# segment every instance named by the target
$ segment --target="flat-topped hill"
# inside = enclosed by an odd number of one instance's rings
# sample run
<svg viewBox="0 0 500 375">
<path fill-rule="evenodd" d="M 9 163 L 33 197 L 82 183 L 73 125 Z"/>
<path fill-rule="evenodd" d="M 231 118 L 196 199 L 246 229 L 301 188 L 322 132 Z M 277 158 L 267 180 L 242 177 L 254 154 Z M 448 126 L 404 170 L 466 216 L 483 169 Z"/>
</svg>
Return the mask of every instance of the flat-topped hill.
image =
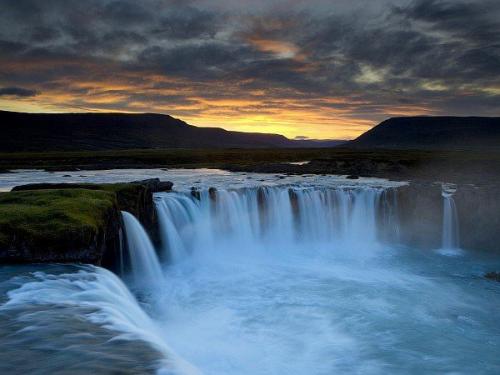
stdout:
<svg viewBox="0 0 500 375">
<path fill-rule="evenodd" d="M 408 149 L 453 150 L 500 150 L 500 117 L 401 117 L 386 120 L 349 143 L 347 147 L 370 148 Z"/>
<path fill-rule="evenodd" d="M 67 113 L 55 114 L 23 113 L 0 111 L 0 152 L 53 151 L 62 151 L 146 149 L 193 148 L 272 148 L 295 147 L 324 147 L 341 143 L 337 141 L 291 140 L 281 135 L 273 134 L 237 132 L 216 128 L 208 128 L 192 126 L 180 120 L 167 115 L 157 114 L 97 113 Z"/>
</svg>

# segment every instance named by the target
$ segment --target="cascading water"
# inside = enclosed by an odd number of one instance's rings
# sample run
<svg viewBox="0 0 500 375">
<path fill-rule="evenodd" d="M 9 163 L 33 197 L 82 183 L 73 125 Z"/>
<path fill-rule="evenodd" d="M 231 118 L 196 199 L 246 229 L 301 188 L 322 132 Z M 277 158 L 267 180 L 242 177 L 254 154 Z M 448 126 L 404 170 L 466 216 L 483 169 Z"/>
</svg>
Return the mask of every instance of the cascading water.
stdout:
<svg viewBox="0 0 500 375">
<path fill-rule="evenodd" d="M 130 213 L 122 211 L 122 216 L 124 223 L 130 261 L 130 266 L 132 273 L 133 281 L 136 286 L 142 286 L 146 285 L 150 287 L 160 284 L 163 279 L 163 274 L 159 260 L 153 245 L 144 229 L 138 220 Z"/>
<path fill-rule="evenodd" d="M 195 375 L 198 371 L 180 358 L 169 348 L 156 325 L 141 307 L 122 281 L 111 272 L 98 267 L 88 266 L 61 266 L 51 266 L 47 273 L 39 271 L 24 274 L 22 286 L 17 285 L 7 293 L 6 302 L 0 306 L 1 321 L 0 326 L 1 332 L 9 337 L 9 344 L 2 351 L 0 357 L 5 356 L 0 363 L 0 373 L 52 373 L 101 373 L 112 374 L 123 373 L 138 374 L 147 373 Z M 14 352 L 18 341 L 25 342 L 39 342 L 44 350 L 40 353 L 33 351 L 30 355 L 31 362 L 24 359 L 15 365 L 4 359 L 10 356 L 18 357 L 19 353 Z M 49 352 L 61 353 L 57 361 L 51 361 L 40 367 Z M 23 322 L 28 325 L 28 329 L 17 328 Z M 98 357 L 91 353 L 99 353 Z M 14 284 L 19 284 L 19 278 Z M 129 359 L 135 357 L 135 362 Z"/>
<path fill-rule="evenodd" d="M 459 239 L 459 229 L 457 213 L 455 202 L 453 196 L 455 189 L 448 186 L 444 186 L 442 191 L 443 201 L 443 219 L 442 242 L 442 250 L 456 250 L 460 248 Z"/>
<path fill-rule="evenodd" d="M 162 173 L 178 175 L 177 192 L 155 194 L 163 253 L 160 259 L 170 260 L 160 265 L 155 250 L 141 225 L 131 214 L 123 213 L 128 254 L 124 252 L 126 280 L 137 294 L 133 296 L 119 279 L 101 268 L 77 265 L 43 265 L 0 268 L 0 373 L 146 373 L 189 374 L 198 372 L 209 375 L 286 375 L 455 373 L 492 375 L 500 373 L 500 327 L 493 311 L 499 311 L 499 288 L 478 276 L 487 270 L 500 267 L 499 257 L 474 258 L 471 252 L 455 259 L 397 244 L 400 220 L 402 241 L 408 229 L 404 210 L 398 209 L 397 182 L 362 179 L 351 182 L 337 176 L 282 176 L 203 171 L 154 171 L 150 178 Z M 199 199 L 190 193 L 191 186 L 201 186 L 202 181 L 216 187 L 217 191 L 200 189 Z M 451 199 L 450 219 L 455 215 Z M 31 360 L 19 355 L 21 349 Z"/>
<path fill-rule="evenodd" d="M 307 186 L 294 185 L 253 187 L 212 191 L 159 193 L 155 197 L 165 254 L 173 262 L 165 269 L 169 288 L 158 301 L 163 312 L 158 319 L 172 346 L 186 359 L 208 374 L 295 374 L 368 373 L 372 374 L 448 372 L 452 368 L 467 372 L 475 368 L 472 356 L 457 357 L 450 342 L 467 345 L 468 338 L 452 328 L 456 325 L 448 316 L 474 316 L 484 322 L 487 317 L 473 312 L 478 301 L 467 296 L 467 303 L 455 298 L 457 290 L 438 281 L 444 267 L 439 257 L 432 260 L 435 270 L 427 264 L 422 271 L 409 249 L 395 245 L 399 235 L 397 197 L 394 189 L 372 186 Z M 453 331 L 450 337 L 436 336 L 436 321 L 447 332 Z M 496 347 L 485 348 L 484 355 L 490 359 L 495 357 Z M 430 280 L 421 275 L 434 271 Z M 438 357 L 431 354 L 441 350 Z"/>
<path fill-rule="evenodd" d="M 236 190 L 220 190 L 215 193 L 201 192 L 199 199 L 186 193 L 171 193 L 156 195 L 156 205 L 161 226 L 161 234 L 165 250 L 174 262 L 190 252 L 220 252 L 224 251 L 241 252 L 253 252 L 266 249 L 274 252 L 285 251 L 300 248 L 306 243 L 317 250 L 324 249 L 340 250 L 344 246 L 360 251 L 377 243 L 377 209 L 382 192 L 380 188 L 350 189 L 264 187 Z"/>
</svg>

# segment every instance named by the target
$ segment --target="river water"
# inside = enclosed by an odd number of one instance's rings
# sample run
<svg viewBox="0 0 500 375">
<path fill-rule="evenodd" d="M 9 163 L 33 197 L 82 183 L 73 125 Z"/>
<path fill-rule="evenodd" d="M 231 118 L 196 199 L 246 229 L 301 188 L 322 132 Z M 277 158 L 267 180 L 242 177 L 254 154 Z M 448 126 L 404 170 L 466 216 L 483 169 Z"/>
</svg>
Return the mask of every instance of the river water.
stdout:
<svg viewBox="0 0 500 375">
<path fill-rule="evenodd" d="M 1 266 L 0 276 L 0 373 L 84 373 L 114 374 L 118 373 L 213 374 L 500 374 L 500 284 L 483 279 L 484 272 L 500 268 L 500 257 L 475 251 L 418 250 L 399 245 L 396 241 L 382 241 L 378 234 L 385 191 L 400 184 L 376 179 L 347 180 L 337 176 L 292 176 L 248 174 L 206 170 L 119 170 L 70 173 L 53 173 L 30 171 L 0 175 L 0 189 L 7 190 L 17 184 L 32 182 L 118 182 L 154 177 L 175 181 L 176 192 L 155 195 L 161 228 L 162 246 L 154 250 L 138 222 L 124 212 L 129 250 L 127 272 L 118 276 L 98 267 L 79 265 Z M 383 222 L 397 236 L 397 217 Z M 200 200 L 189 194 L 191 186 L 200 188 Z M 208 187 L 218 188 L 210 195 Z"/>
</svg>

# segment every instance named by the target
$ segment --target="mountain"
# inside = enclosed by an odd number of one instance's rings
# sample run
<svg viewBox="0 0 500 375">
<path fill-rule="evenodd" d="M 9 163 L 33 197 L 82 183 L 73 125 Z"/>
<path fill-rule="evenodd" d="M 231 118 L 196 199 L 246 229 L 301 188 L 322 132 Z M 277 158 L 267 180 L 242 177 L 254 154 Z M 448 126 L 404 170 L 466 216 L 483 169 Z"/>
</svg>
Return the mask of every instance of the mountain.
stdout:
<svg viewBox="0 0 500 375">
<path fill-rule="evenodd" d="M 180 120 L 167 115 L 157 114 L 93 113 L 41 114 L 0 111 L 0 152 L 100 150 L 170 148 L 265 148 L 308 147 L 328 147 L 340 141 L 325 141 L 303 140 L 297 141 L 275 134 L 249 133 L 229 131 L 219 128 L 204 128 L 192 126 Z"/>
<path fill-rule="evenodd" d="M 500 118 L 496 117 L 400 117 L 386 120 L 347 144 L 348 147 L 365 148 L 408 149 L 451 150 L 500 150 Z"/>
</svg>

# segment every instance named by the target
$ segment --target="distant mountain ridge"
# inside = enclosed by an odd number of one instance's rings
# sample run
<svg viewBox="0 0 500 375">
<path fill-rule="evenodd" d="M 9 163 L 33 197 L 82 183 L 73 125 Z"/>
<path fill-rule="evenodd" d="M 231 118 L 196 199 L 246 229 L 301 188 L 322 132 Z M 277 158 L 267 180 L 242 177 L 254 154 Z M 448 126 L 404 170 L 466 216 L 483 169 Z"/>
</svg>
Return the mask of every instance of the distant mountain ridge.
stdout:
<svg viewBox="0 0 500 375">
<path fill-rule="evenodd" d="M 0 152 L 57 151 L 89 151 L 139 149 L 199 148 L 298 148 L 333 147 L 337 146 L 357 148 L 453 150 L 500 150 L 500 117 L 399 117 L 386 120 L 352 141 L 296 139 L 292 140 L 277 134 L 251 133 L 228 131 L 221 128 L 206 128 L 193 126 L 168 115 L 158 114 L 99 113 L 68 113 L 56 114 L 24 113 L 0 111 Z"/>
<path fill-rule="evenodd" d="M 500 151 L 500 117 L 401 117 L 388 119 L 363 134 L 354 140 L 347 143 L 346 147 L 365 148 L 405 149 L 454 150 L 493 150 Z"/>
<path fill-rule="evenodd" d="M 306 147 L 330 147 L 346 141 L 291 140 L 279 134 L 249 133 L 229 131 L 219 128 L 210 128 L 196 127 L 168 115 L 158 114 L 96 113 L 64 113 L 58 114 L 24 113 L 0 111 L 0 152 L 103 150 L 179 148 L 283 148 Z"/>
</svg>

